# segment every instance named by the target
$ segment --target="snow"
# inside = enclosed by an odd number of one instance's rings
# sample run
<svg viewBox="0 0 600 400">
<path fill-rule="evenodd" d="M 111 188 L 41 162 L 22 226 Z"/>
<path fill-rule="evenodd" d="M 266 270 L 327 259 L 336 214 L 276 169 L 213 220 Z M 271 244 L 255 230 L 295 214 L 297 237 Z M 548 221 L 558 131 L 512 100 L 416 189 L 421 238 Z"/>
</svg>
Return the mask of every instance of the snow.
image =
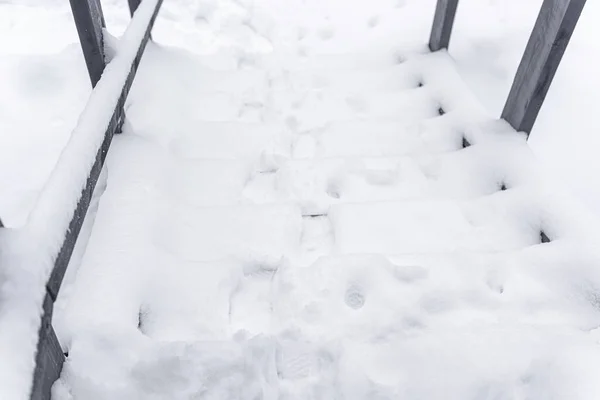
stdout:
<svg viewBox="0 0 600 400">
<path fill-rule="evenodd" d="M 595 127 L 595 106 L 600 100 L 600 93 L 597 89 L 600 83 L 597 71 L 600 67 L 600 60 L 593 55 L 600 51 L 600 45 L 594 38 L 598 37 L 597 15 L 600 11 L 598 2 L 588 1 L 572 37 L 530 138 L 530 143 L 543 167 L 562 185 L 566 186 L 591 209 L 598 211 L 598 185 L 594 184 L 597 166 L 595 149 L 600 145 Z M 540 5 L 540 0 L 530 1 L 508 0 L 500 2 L 484 2 L 477 0 L 461 0 L 451 46 L 451 52 L 463 77 L 488 110 L 496 115 L 500 114 Z"/>
<path fill-rule="evenodd" d="M 32 380 L 39 325 L 46 284 L 54 264 L 53 260 L 59 252 L 75 208 L 104 137 L 126 79 L 157 1 L 147 1 L 140 10 L 120 42 L 120 47 L 88 101 L 79 121 L 38 198 L 25 226 L 21 230 L 3 232 L 1 262 L 4 272 L 0 295 L 3 299 L 0 311 L 0 324 L 9 328 L 1 330 L 0 351 L 12 368 L 1 368 L 0 383 L 5 398 L 16 398 L 28 396 Z"/>
<path fill-rule="evenodd" d="M 350 7 L 344 1 L 248 1 L 165 1 L 128 102 L 126 131 L 114 139 L 92 211 L 84 233 L 56 304 L 53 324 L 68 357 L 60 380 L 53 386 L 53 399 L 395 399 L 597 399 L 600 333 L 600 275 L 595 216 L 568 193 L 557 176 L 508 125 L 494 118 L 510 79 L 540 2 L 461 2 L 450 53 L 426 54 L 425 45 L 435 2 L 377 0 Z M 97 145 L 85 135 L 104 132 L 101 123 L 82 135 L 86 113 L 69 141 L 68 136 L 88 90 L 85 72 L 76 44 L 56 54 L 2 57 L 9 72 L 4 84 L 18 101 L 15 106 L 2 95 L 1 111 L 10 115 L 10 131 L 26 133 L 48 124 L 53 129 L 14 138 L 0 135 L 14 154 L 1 162 L 5 172 L 21 166 L 29 179 L 1 176 L 11 194 L 0 200 L 9 226 L 25 229 L 2 231 L 3 267 L 15 252 L 29 252 L 37 265 L 49 264 L 37 245 L 59 231 L 71 204 L 61 196 L 81 190 L 74 165 L 92 160 Z M 31 359 L 21 346 L 35 346 L 32 287 L 43 287 L 44 273 L 18 264 L 0 269 L 2 292 L 0 331 L 1 376 L 2 399 L 23 398 L 18 390 L 30 381 Z M 565 110 L 546 105 L 532 138 L 569 132 L 564 126 L 577 115 L 580 132 L 591 130 L 590 116 Z M 65 29 L 57 33 L 76 41 L 65 5 L 29 8 L 25 5 L 5 5 L 15 19 L 25 16 L 65 18 Z M 119 35 L 127 23 L 126 2 L 103 1 L 109 31 Z M 127 51 L 119 47 L 109 73 L 117 73 Z M 24 168 L 24 152 L 35 150 L 39 159 Z M 98 93 L 114 90 L 103 86 L 91 98 L 112 111 Z M 584 54 L 574 37 L 574 50 L 565 57 Z M 34 226 L 40 242 L 27 240 Z M 128 30 L 118 46 L 131 44 Z M 559 85 L 548 101 L 567 90 Z M 47 174 L 66 147 L 49 180 Z M 574 103 L 587 101 L 585 96 L 571 96 Z M 553 241 L 541 244 L 541 231 Z M 27 53 L 25 39 L 18 48 Z"/>
</svg>

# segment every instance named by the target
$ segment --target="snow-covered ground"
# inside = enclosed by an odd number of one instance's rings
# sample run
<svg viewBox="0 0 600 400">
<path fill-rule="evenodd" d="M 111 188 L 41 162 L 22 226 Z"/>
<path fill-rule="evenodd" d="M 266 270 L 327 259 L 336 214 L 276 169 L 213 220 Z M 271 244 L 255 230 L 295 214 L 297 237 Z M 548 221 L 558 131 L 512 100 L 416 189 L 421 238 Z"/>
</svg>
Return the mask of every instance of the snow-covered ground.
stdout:
<svg viewBox="0 0 600 400">
<path fill-rule="evenodd" d="M 598 213 L 599 186 L 593 182 L 595 141 L 593 104 L 599 104 L 594 17 L 600 15 L 597 3 L 589 3 L 531 138 L 536 160 L 520 135 L 490 117 L 498 116 L 541 1 L 461 1 L 450 53 L 424 56 L 435 0 L 374 0 L 367 3 L 325 0 L 166 0 L 142 65 L 128 104 L 129 124 L 124 135 L 116 137 L 100 189 L 102 195 L 86 253 L 70 268 L 56 309 L 54 326 L 70 357 L 54 393 L 57 399 L 474 399 L 597 399 L 600 394 L 596 373 L 600 368 L 600 255 L 594 248 L 594 219 L 563 191 L 566 186 Z M 91 91 L 67 4 L 59 0 L 0 1 L 0 194 L 0 215 L 8 226 L 23 226 Z M 125 0 L 103 1 L 109 31 L 120 35 L 130 21 Z M 554 240 L 540 246 L 540 229 Z M 473 146 L 462 150 L 463 135 Z"/>
</svg>

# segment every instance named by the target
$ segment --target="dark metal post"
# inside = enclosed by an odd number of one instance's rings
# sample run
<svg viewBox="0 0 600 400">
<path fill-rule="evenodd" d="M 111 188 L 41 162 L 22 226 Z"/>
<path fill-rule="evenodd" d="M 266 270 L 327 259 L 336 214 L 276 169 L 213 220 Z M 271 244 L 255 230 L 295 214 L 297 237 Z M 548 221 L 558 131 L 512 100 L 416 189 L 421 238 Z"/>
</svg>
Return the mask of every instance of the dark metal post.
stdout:
<svg viewBox="0 0 600 400">
<path fill-rule="evenodd" d="M 544 0 L 541 9 L 519 66 L 501 117 L 511 124 L 516 130 L 530 133 L 532 129 L 563 55 L 585 4 L 585 0 Z"/>
<path fill-rule="evenodd" d="M 449 45 L 452 30 L 458 4 L 458 0 L 438 0 L 437 3 L 429 44 L 430 51 L 437 51 L 443 49 L 447 49 Z"/>
<path fill-rule="evenodd" d="M 128 3 L 130 11 L 131 16 L 133 17 L 134 13 L 137 9 L 141 2 L 141 0 L 128 0 Z"/>
<path fill-rule="evenodd" d="M 34 374 L 34 378 L 31 393 L 30 400 L 50 400 L 51 388 L 55 381 L 59 378 L 65 358 L 58 340 L 51 324 L 54 300 L 48 292 L 46 292 L 43 305 L 43 314 L 38 334 L 39 336 L 36 357 L 36 364 Z"/>
<path fill-rule="evenodd" d="M 90 78 L 93 88 L 97 84 L 104 70 L 106 64 L 105 57 L 103 35 L 103 30 L 105 27 L 105 22 L 101 6 L 99 0 L 70 0 L 71 7 L 83 52 Z"/>
</svg>

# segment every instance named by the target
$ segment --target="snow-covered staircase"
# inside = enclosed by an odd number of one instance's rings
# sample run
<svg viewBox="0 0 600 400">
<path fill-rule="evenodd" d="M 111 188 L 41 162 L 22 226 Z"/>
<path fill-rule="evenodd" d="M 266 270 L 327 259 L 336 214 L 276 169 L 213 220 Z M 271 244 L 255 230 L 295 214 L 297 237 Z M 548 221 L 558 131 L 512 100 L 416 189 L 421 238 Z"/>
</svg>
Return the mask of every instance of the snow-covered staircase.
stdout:
<svg viewBox="0 0 600 400">
<path fill-rule="evenodd" d="M 564 294 L 547 286 L 555 279 L 568 279 L 574 267 L 580 276 L 597 277 L 597 272 L 570 264 L 583 255 L 561 241 L 559 232 L 569 223 L 553 216 L 566 211 L 544 188 L 523 135 L 485 114 L 461 82 L 448 55 L 407 49 L 400 61 L 396 54 L 381 55 L 381 66 L 343 67 L 348 56 L 314 57 L 291 69 L 267 57 L 242 70 L 215 71 L 202 66 L 199 59 L 152 46 L 148 49 L 127 110 L 130 126 L 114 140 L 107 163 L 106 181 L 81 267 L 56 305 L 55 327 L 70 352 L 56 393 L 71 393 L 75 398 L 146 399 L 279 399 L 510 398 L 511 391 L 538 393 L 524 378 L 533 372 L 528 362 L 551 351 L 571 352 L 593 341 L 586 331 L 566 333 L 566 326 L 589 330 L 599 311 L 586 299 L 564 299 Z M 163 98 L 164 87 L 186 96 Z M 187 90 L 195 82 L 207 82 L 205 90 Z M 168 72 L 170 68 L 194 72 L 183 75 Z M 165 68 L 161 61 L 168 60 L 175 65 Z"/>
<path fill-rule="evenodd" d="M 147 0 L 141 5 L 124 37 L 105 47 L 82 41 L 95 90 L 26 228 L 11 235 L 0 230 L 1 260 L 12 264 L 0 289 L 0 321 L 14 322 L 12 330 L 0 331 L 0 350 L 16 360 L 14 371 L 0 369 L 0 386 L 12 379 L 18 382 L 5 393 L 26 393 L 33 375 L 32 400 L 47 399 L 53 382 L 52 399 L 266 399 L 426 399 L 430 400 L 597 399 L 596 371 L 600 368 L 600 255 L 594 248 L 598 237 L 587 213 L 555 189 L 553 180 L 539 169 L 526 140 L 565 45 L 562 29 L 583 6 L 580 0 L 545 0 L 532 39 L 541 30 L 550 46 L 528 47 L 501 120 L 487 113 L 464 84 L 448 51 L 429 51 L 447 47 L 457 0 L 438 1 L 430 43 L 408 36 L 399 47 L 334 54 L 275 48 L 269 55 L 243 54 L 234 65 L 219 62 L 219 54 L 204 56 L 150 42 L 145 47 L 161 1 Z M 92 0 L 75 4 L 79 26 L 91 25 L 103 44 L 99 13 Z M 44 295 L 20 296 L 38 286 L 45 287 Z M 335 32 L 321 28 L 316 36 L 328 41 Z M 98 54 L 116 48 L 109 65 Z M 377 17 L 368 19 L 367 30 L 379 24 Z M 517 84 L 524 75 L 537 85 Z M 133 11 L 140 2 L 129 0 Z"/>
</svg>

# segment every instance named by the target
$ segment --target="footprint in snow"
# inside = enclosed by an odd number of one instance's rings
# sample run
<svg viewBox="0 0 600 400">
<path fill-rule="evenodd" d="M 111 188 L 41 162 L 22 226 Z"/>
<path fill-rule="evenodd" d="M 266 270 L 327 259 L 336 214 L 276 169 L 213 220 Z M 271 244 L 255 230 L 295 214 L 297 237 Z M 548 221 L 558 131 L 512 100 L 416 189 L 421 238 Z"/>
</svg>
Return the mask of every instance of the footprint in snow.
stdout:
<svg viewBox="0 0 600 400">
<path fill-rule="evenodd" d="M 308 32 L 307 28 L 303 27 L 299 27 L 297 30 L 297 39 L 300 41 L 304 39 L 307 36 Z"/>
<path fill-rule="evenodd" d="M 276 364 L 278 376 L 284 379 L 298 379 L 305 378 L 312 375 L 317 369 L 317 364 L 318 360 L 316 360 L 310 349 L 306 345 L 302 346 L 302 343 L 280 343 L 276 352 Z"/>
<path fill-rule="evenodd" d="M 403 265 L 401 266 L 394 266 L 393 271 L 393 276 L 398 280 L 404 283 L 409 284 L 428 278 L 428 270 L 420 266 Z"/>
<path fill-rule="evenodd" d="M 218 5 L 217 6 L 217 1 L 213 0 L 202 0 L 197 2 L 195 17 L 195 23 L 204 23 L 208 24 L 213 15 L 217 9 Z"/>
<path fill-rule="evenodd" d="M 376 186 L 381 186 L 392 185 L 396 183 L 398 179 L 399 171 L 396 169 L 367 169 L 364 173 L 365 181 L 370 184 Z"/>
<path fill-rule="evenodd" d="M 491 291 L 500 294 L 504 294 L 504 283 L 505 279 L 500 272 L 496 270 L 493 270 L 488 272 L 486 280 L 486 284 Z"/>
<path fill-rule="evenodd" d="M 351 285 L 346 291 L 345 296 L 345 302 L 347 306 L 353 309 L 357 310 L 363 307 L 365 303 L 365 297 L 363 293 L 361 288 L 355 285 Z"/>
<path fill-rule="evenodd" d="M 289 130 L 293 131 L 291 132 L 295 132 L 298 130 L 300 123 L 296 116 L 291 115 L 293 116 L 287 116 L 285 119 L 285 123 Z"/>
<path fill-rule="evenodd" d="M 379 16 L 375 15 L 375 16 L 370 17 L 367 22 L 368 27 L 371 28 L 375 28 L 379 23 Z"/>
<path fill-rule="evenodd" d="M 324 27 L 318 30 L 318 35 L 321 40 L 325 41 L 329 40 L 334 37 L 335 32 L 333 28 L 329 27 Z"/>
<path fill-rule="evenodd" d="M 308 49 L 304 46 L 299 46 L 297 52 L 298 56 L 304 58 L 308 57 Z"/>
<path fill-rule="evenodd" d="M 340 199 L 341 197 L 341 184 L 339 180 L 332 180 L 328 182 L 326 190 L 326 194 L 330 197 L 334 199 Z"/>
<path fill-rule="evenodd" d="M 267 257 L 262 257 L 262 259 L 258 259 L 254 260 L 248 262 L 243 265 L 243 273 L 245 277 L 264 278 L 271 279 L 278 270 L 284 261 L 283 258 L 277 259 L 270 259 Z"/>
<path fill-rule="evenodd" d="M 368 105 L 366 100 L 362 97 L 358 95 L 351 95 L 346 98 L 346 103 L 349 108 L 356 113 L 363 113 L 367 111 L 368 109 Z"/>
</svg>

